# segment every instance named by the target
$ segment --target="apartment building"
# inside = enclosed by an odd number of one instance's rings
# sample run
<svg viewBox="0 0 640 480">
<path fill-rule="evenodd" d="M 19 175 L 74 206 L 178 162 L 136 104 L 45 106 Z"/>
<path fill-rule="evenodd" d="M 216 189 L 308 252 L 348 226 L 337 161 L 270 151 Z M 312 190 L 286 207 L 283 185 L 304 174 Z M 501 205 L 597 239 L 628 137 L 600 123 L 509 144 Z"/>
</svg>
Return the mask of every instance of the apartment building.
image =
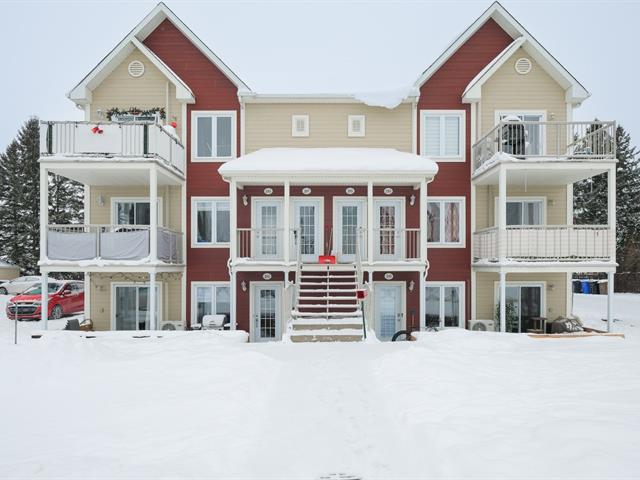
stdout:
<svg viewBox="0 0 640 480">
<path fill-rule="evenodd" d="M 252 341 L 280 340 L 284 334 L 293 341 L 361 340 L 364 326 L 384 341 L 401 329 L 419 330 L 430 326 L 493 329 L 516 332 L 541 329 L 541 320 L 571 314 L 570 278 L 574 272 L 615 272 L 615 124 L 611 122 L 575 122 L 572 111 L 590 96 L 586 89 L 498 3 L 494 3 L 418 77 L 399 101 L 363 98 L 349 94 L 271 95 L 254 92 L 164 4 L 158 4 L 67 96 L 86 113 L 83 122 L 43 122 L 41 145 L 41 270 L 44 275 L 60 271 L 85 272 L 86 314 L 99 330 L 139 330 L 195 327 L 213 315 L 223 315 L 230 328 L 248 331 Z M 48 225 L 46 177 L 50 171 L 85 184 L 85 225 Z M 609 220 L 607 225 L 573 225 L 572 186 L 576 181 L 609 172 Z"/>
</svg>

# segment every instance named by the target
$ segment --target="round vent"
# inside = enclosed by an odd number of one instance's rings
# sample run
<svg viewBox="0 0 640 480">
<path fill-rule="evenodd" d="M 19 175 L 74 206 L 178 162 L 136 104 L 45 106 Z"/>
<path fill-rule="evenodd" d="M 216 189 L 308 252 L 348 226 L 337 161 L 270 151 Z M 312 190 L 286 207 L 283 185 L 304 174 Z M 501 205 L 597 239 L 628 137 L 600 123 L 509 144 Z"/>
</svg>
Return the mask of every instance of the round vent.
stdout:
<svg viewBox="0 0 640 480">
<path fill-rule="evenodd" d="M 522 57 L 524 58 L 519 58 L 515 63 L 515 68 L 516 72 L 522 75 L 526 75 L 527 74 L 531 71 L 532 67 L 532 65 L 531 61 L 527 58 Z"/>
<path fill-rule="evenodd" d="M 144 73 L 145 68 L 143 63 L 137 60 L 133 60 L 128 66 L 128 73 L 133 77 L 137 77 L 135 78 L 142 76 Z"/>
</svg>

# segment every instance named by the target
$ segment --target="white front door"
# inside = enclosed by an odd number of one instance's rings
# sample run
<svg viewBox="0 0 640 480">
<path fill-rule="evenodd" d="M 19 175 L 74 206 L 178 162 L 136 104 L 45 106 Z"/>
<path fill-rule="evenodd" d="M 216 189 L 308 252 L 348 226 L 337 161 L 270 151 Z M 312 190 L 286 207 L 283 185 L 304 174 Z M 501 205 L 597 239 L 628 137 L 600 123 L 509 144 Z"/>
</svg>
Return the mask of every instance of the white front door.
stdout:
<svg viewBox="0 0 640 480">
<path fill-rule="evenodd" d="M 258 285 L 253 288 L 253 340 L 259 342 L 279 340 L 281 335 L 281 309 L 282 293 L 281 286 L 272 284 L 268 285 Z"/>
<path fill-rule="evenodd" d="M 353 200 L 337 200 L 334 216 L 334 228 L 335 250 L 337 256 L 337 260 L 342 263 L 351 263 L 355 261 L 356 257 L 356 246 L 359 241 L 361 259 L 366 257 L 364 237 L 361 230 L 365 227 L 364 216 L 364 201 L 355 199 Z"/>
<path fill-rule="evenodd" d="M 391 340 L 392 336 L 398 331 L 404 329 L 403 294 L 403 287 L 399 284 L 378 284 L 375 288 L 375 328 L 378 339 L 385 341 Z"/>
<path fill-rule="evenodd" d="M 380 199 L 374 201 L 374 243 L 375 253 L 374 260 L 396 260 L 401 258 L 404 245 L 404 238 L 403 231 L 404 221 L 403 202 L 399 199 Z"/>
<path fill-rule="evenodd" d="M 321 200 L 317 199 L 307 199 L 303 200 L 295 200 L 293 204 L 293 224 L 296 231 L 292 251 L 294 255 L 297 253 L 296 246 L 300 248 L 301 258 L 303 262 L 309 262 L 314 263 L 318 261 L 318 257 L 322 252 L 321 219 Z"/>
<path fill-rule="evenodd" d="M 276 260 L 281 258 L 283 253 L 282 242 L 282 202 L 279 200 L 265 200 L 259 199 L 254 202 L 253 234 L 252 238 L 253 250 L 253 257 L 258 259 L 267 260 Z"/>
</svg>

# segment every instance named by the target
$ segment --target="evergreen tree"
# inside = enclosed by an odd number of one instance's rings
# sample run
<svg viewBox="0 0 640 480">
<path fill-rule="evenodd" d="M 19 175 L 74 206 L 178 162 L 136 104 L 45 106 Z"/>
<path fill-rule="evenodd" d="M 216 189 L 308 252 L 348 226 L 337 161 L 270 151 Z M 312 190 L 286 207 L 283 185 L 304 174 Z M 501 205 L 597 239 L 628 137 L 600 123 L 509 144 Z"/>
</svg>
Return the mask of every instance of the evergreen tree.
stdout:
<svg viewBox="0 0 640 480">
<path fill-rule="evenodd" d="M 79 223 L 83 219 L 84 197 L 84 190 L 83 185 L 79 183 L 58 175 L 50 174 L 49 179 L 49 224 L 66 224 Z"/>
</svg>

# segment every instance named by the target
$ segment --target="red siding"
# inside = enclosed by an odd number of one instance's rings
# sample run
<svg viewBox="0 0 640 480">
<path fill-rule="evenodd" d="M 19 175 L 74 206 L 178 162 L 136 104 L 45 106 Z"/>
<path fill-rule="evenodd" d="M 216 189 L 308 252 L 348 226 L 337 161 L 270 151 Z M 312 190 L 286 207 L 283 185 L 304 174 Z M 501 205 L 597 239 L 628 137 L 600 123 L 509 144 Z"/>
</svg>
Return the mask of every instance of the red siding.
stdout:
<svg viewBox="0 0 640 480">
<path fill-rule="evenodd" d="M 228 184 L 224 182 L 217 172 L 222 163 L 213 163 L 191 162 L 190 154 L 191 112 L 195 110 L 236 110 L 237 122 L 236 128 L 237 136 L 236 152 L 240 152 L 240 112 L 237 88 L 225 75 L 168 20 L 164 20 L 145 40 L 144 44 L 163 60 L 190 88 L 194 94 L 197 103 L 187 106 L 187 165 L 187 229 L 186 233 L 187 243 L 187 299 L 191 298 L 189 292 L 192 281 L 216 280 L 221 281 L 229 279 L 227 265 L 229 248 L 190 248 L 191 240 L 191 196 L 228 196 Z M 187 307 L 187 319 L 191 318 L 191 306 L 188 300 Z"/>
<path fill-rule="evenodd" d="M 468 104 L 463 104 L 461 100 L 462 94 L 470 80 L 514 40 L 491 18 L 464 44 L 440 68 L 421 88 L 418 110 L 429 109 L 466 110 L 466 141 L 465 162 L 453 163 L 439 162 L 439 171 L 434 180 L 428 187 L 428 196 L 466 196 L 466 248 L 430 248 L 428 255 L 430 266 L 427 281 L 465 281 L 467 293 L 466 317 L 470 318 L 470 302 L 471 254 L 471 227 L 470 223 L 471 213 L 470 195 L 471 187 L 471 142 L 470 109 Z M 420 116 L 418 111 L 418 149 L 420 149 Z"/>
</svg>

